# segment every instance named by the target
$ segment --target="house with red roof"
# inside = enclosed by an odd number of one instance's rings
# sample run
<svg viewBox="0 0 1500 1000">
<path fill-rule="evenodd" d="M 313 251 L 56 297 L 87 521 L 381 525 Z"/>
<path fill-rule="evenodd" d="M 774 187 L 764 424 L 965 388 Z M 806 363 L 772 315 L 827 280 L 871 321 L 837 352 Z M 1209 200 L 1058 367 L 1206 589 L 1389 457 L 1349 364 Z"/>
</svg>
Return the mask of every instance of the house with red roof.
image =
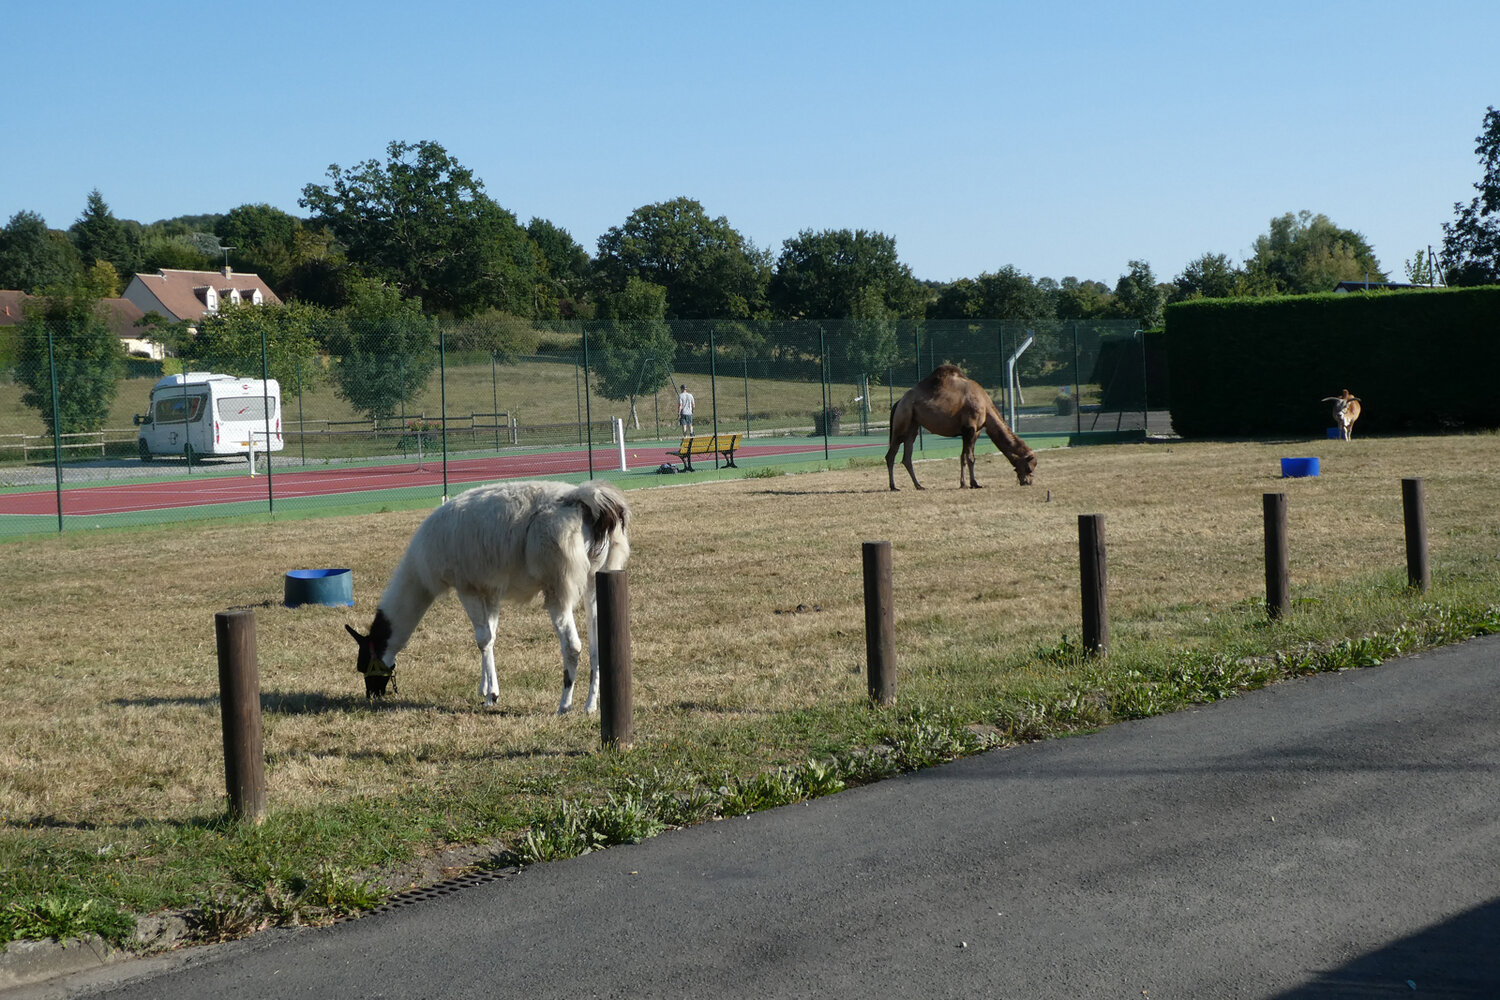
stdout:
<svg viewBox="0 0 1500 1000">
<path fill-rule="evenodd" d="M 131 279 L 122 297 L 135 304 L 144 313 L 156 312 L 170 322 L 191 321 L 219 311 L 225 305 L 242 303 L 254 305 L 281 304 L 279 299 L 257 274 L 235 274 L 230 267 L 226 266 L 219 271 L 196 271 L 161 269 L 155 274 L 138 273 Z"/>
<path fill-rule="evenodd" d="M 145 316 L 139 306 L 122 297 L 100 299 L 106 325 L 120 339 L 127 354 L 160 360 L 164 353 L 161 346 L 148 338 L 149 331 L 136 325 Z M 25 304 L 33 297 L 17 290 L 0 290 L 0 327 L 18 326 L 25 320 Z"/>
</svg>

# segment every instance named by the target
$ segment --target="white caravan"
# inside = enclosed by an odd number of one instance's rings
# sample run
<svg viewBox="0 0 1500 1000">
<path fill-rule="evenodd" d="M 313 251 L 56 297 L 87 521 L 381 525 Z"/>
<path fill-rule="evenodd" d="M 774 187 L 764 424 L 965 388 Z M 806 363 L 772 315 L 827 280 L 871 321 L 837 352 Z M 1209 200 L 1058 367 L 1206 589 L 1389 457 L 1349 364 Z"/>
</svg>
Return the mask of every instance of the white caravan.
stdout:
<svg viewBox="0 0 1500 1000">
<path fill-rule="evenodd" d="M 284 449 L 278 381 L 274 380 L 241 379 L 231 375 L 202 372 L 193 372 L 162 377 L 152 389 L 148 413 L 137 416 L 139 456 L 146 462 L 158 455 L 183 455 L 190 460 L 212 456 L 243 455 L 251 451 L 278 451 Z"/>
</svg>

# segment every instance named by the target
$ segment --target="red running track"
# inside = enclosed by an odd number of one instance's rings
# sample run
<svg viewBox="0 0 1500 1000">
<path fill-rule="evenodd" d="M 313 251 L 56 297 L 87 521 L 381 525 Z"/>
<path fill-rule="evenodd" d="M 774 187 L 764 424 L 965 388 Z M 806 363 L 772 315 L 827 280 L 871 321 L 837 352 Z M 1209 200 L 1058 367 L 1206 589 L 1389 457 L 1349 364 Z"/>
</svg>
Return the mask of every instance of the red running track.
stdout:
<svg viewBox="0 0 1500 1000">
<path fill-rule="evenodd" d="M 231 475 L 210 475 L 173 481 L 65 487 L 62 492 L 62 514 L 88 516 L 267 500 L 266 476 Z M 420 466 L 396 465 L 320 469 L 316 471 L 276 471 L 272 477 L 272 489 L 277 500 L 442 485 L 443 475 L 441 461 Z M 587 450 L 449 460 L 447 480 L 451 486 L 509 479 L 586 473 L 589 467 Z M 58 495 L 53 490 L 0 495 L 0 515 L 56 515 Z M 736 453 L 739 457 L 821 453 L 824 444 L 820 442 L 745 446 Z M 595 449 L 595 472 L 609 472 L 618 460 L 618 449 Z M 866 443 L 829 443 L 830 450 L 864 447 Z M 655 468 L 658 463 L 637 459 L 640 469 Z M 668 456 L 664 451 L 652 448 L 646 454 Z M 700 459 L 698 466 L 712 468 Z"/>
</svg>

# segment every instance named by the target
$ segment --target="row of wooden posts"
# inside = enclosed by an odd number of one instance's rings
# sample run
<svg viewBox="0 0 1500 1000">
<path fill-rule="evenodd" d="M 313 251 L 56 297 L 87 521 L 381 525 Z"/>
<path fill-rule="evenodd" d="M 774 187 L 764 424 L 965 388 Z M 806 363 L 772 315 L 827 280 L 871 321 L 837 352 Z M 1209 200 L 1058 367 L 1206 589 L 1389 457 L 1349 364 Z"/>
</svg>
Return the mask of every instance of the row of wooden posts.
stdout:
<svg viewBox="0 0 1500 1000">
<path fill-rule="evenodd" d="M 215 614 L 227 791 L 233 816 L 259 823 L 265 816 L 266 798 L 254 610 L 240 609 Z M 623 570 L 596 573 L 599 642 L 601 739 L 605 746 L 624 749 L 633 745 L 633 709 L 628 577 Z M 874 541 L 862 543 L 868 694 L 873 702 L 886 707 L 895 703 L 896 667 L 891 542 Z M 1092 653 L 1105 653 L 1109 644 L 1106 561 L 1103 514 L 1087 514 L 1078 516 L 1083 648 Z M 1290 612 L 1290 580 L 1286 493 L 1266 493 L 1263 498 L 1265 545 L 1266 605 L 1269 618 L 1278 619 Z M 1431 589 L 1423 480 L 1403 479 L 1402 488 L 1409 586 L 1425 592 Z"/>
</svg>

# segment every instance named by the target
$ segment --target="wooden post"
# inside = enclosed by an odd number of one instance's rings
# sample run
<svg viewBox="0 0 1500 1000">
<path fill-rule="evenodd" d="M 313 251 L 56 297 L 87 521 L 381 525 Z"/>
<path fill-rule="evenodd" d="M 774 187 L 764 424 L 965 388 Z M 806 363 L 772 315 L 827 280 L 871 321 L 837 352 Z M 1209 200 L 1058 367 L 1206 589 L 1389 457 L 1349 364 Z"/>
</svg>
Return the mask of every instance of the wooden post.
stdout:
<svg viewBox="0 0 1500 1000">
<path fill-rule="evenodd" d="M 231 816 L 257 824 L 265 820 L 266 794 L 254 612 L 250 608 L 214 614 L 221 702 L 226 782 Z"/>
<path fill-rule="evenodd" d="M 870 699 L 881 706 L 894 705 L 896 697 L 896 669 L 894 645 L 894 623 L 892 577 L 892 549 L 889 540 L 862 543 L 868 690 Z"/>
<path fill-rule="evenodd" d="M 1083 647 L 1091 653 L 1106 653 L 1109 643 L 1109 630 L 1107 604 L 1107 573 L 1103 514 L 1078 515 L 1083 626 Z"/>
<path fill-rule="evenodd" d="M 629 627 L 629 599 L 628 578 L 624 570 L 601 571 L 596 574 L 597 622 L 599 633 L 601 738 L 604 746 L 627 751 L 633 744 L 632 660 Z"/>
<path fill-rule="evenodd" d="M 1431 583 L 1425 511 L 1425 493 L 1423 480 L 1419 478 L 1407 478 L 1402 480 L 1402 488 L 1408 575 L 1409 585 L 1425 593 L 1430 590 Z"/>
<path fill-rule="evenodd" d="M 1289 575 L 1289 551 L 1287 529 L 1287 498 L 1285 493 L 1268 493 L 1263 496 L 1264 535 L 1266 594 L 1266 605 L 1269 618 L 1274 620 L 1284 617 L 1290 610 Z"/>
</svg>

